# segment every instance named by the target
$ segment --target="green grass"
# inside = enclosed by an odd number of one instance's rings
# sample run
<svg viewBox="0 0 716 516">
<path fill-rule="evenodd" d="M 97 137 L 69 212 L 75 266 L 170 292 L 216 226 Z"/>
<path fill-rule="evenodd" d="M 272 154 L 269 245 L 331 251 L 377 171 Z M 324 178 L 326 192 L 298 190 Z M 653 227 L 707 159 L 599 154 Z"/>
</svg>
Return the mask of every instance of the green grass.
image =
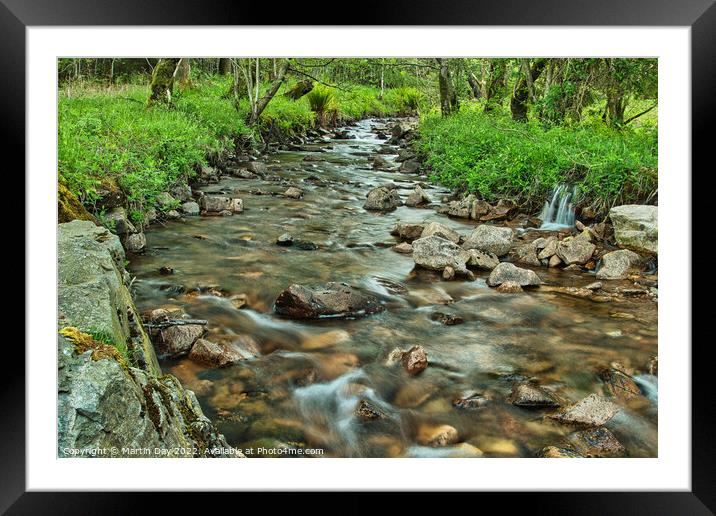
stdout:
<svg viewBox="0 0 716 516">
<path fill-rule="evenodd" d="M 435 114 L 426 115 L 421 120 L 420 138 L 416 144 L 418 151 L 425 156 L 432 170 L 431 179 L 443 184 L 476 193 L 490 201 L 507 196 L 534 209 L 539 207 L 553 187 L 561 182 L 577 184 L 582 202 L 604 213 L 613 204 L 646 202 L 657 189 L 657 132 L 651 125 L 617 131 L 608 129 L 598 122 L 576 126 L 544 128 L 537 123 L 522 124 L 514 122 L 506 116 L 489 116 L 467 106 L 453 117 L 443 118 Z"/>
<path fill-rule="evenodd" d="M 199 166 L 207 164 L 207 159 L 233 147 L 234 138 L 247 134 L 257 136 L 257 130 L 246 126 L 244 121 L 249 109 L 248 99 L 240 97 L 238 112 L 229 93 L 232 80 L 231 76 L 209 76 L 185 89 L 175 89 L 173 104 L 147 107 L 148 85 L 126 85 L 110 89 L 86 84 L 80 87 L 59 90 L 59 123 L 58 133 L 59 171 L 67 186 L 92 212 L 97 212 L 95 204 L 100 186 L 109 183 L 117 184 L 128 197 L 128 210 L 135 222 L 141 224 L 147 210 L 155 205 L 155 196 L 174 185 L 186 182 Z M 332 109 L 337 110 L 337 121 L 411 112 L 417 109 L 420 97 L 416 89 L 406 88 L 386 91 L 383 99 L 379 100 L 379 89 L 363 86 L 350 86 L 342 90 L 318 85 L 316 91 L 323 91 L 333 98 Z M 312 111 L 308 95 L 295 101 L 283 96 L 284 86 L 262 113 L 258 129 L 265 133 L 288 135 L 300 133 L 316 125 L 316 113 Z M 262 85 L 262 94 L 268 85 Z"/>
</svg>

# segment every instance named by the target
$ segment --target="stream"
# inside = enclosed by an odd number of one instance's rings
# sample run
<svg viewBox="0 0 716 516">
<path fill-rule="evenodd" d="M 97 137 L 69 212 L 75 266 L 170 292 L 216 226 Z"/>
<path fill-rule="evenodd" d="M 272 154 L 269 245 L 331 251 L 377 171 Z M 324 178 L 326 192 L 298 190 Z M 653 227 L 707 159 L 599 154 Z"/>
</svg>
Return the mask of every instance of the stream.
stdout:
<svg viewBox="0 0 716 516">
<path fill-rule="evenodd" d="M 373 187 L 394 182 L 404 200 L 419 179 L 415 175 L 373 170 L 370 160 L 382 147 L 381 156 L 392 163 L 399 149 L 378 138 L 372 129 L 384 120 L 364 120 L 347 129 L 354 139 L 329 140 L 309 145 L 311 151 L 281 151 L 265 158 L 274 180 L 226 177 L 201 189 L 208 193 L 227 193 L 243 199 L 245 212 L 225 217 L 194 217 L 155 226 L 147 234 L 147 254 L 131 257 L 130 270 L 135 277 L 134 290 L 139 311 L 161 307 L 181 307 L 190 317 L 209 320 L 207 340 L 239 341 L 258 350 L 261 355 L 218 370 L 183 358 L 162 361 L 161 366 L 195 392 L 205 412 L 232 445 L 241 448 L 321 448 L 323 457 L 534 457 L 545 446 L 554 445 L 573 430 L 545 417 L 546 411 L 516 407 L 506 401 L 515 381 L 531 379 L 569 403 L 593 393 L 604 394 L 604 386 L 596 371 L 616 361 L 641 373 L 657 350 L 657 305 L 652 301 L 626 298 L 618 303 L 600 302 L 536 289 L 517 294 L 502 294 L 486 286 L 487 271 L 476 271 L 476 281 L 445 281 L 436 273 L 414 270 L 413 257 L 390 250 L 397 241 L 390 233 L 397 221 L 438 221 L 467 236 L 476 222 L 449 218 L 433 211 L 448 190 L 428 185 L 425 189 L 434 204 L 428 209 L 402 206 L 386 214 L 364 211 L 365 194 Z M 296 321 L 275 315 L 271 306 L 279 293 L 291 284 L 316 285 L 331 281 L 344 282 L 376 294 L 387 310 L 360 319 Z M 654 376 L 636 376 L 646 396 L 619 402 L 622 410 L 606 424 L 626 449 L 628 457 L 657 456 L 657 406 Z M 408 376 L 402 368 L 385 366 L 385 359 L 393 348 L 409 349 L 417 344 L 426 350 L 430 364 L 420 375 Z M 545 284 L 581 287 L 594 281 L 593 274 L 535 267 Z M 424 436 L 443 424 L 458 430 L 458 444 L 441 447 L 428 446 Z M 317 244 L 316 250 L 277 246 L 276 239 L 284 233 Z M 364 399 L 383 416 L 369 421 L 356 414 L 356 406 Z M 447 326 L 430 318 L 437 311 L 461 317 L 465 323 Z M 456 408 L 452 401 L 472 396 L 485 400 L 477 409 Z M 281 194 L 290 185 L 303 189 L 303 199 L 290 199 L 265 193 Z M 246 305 L 238 309 L 229 296 L 243 294 Z M 174 268 L 172 275 L 159 274 L 162 266 Z"/>
</svg>

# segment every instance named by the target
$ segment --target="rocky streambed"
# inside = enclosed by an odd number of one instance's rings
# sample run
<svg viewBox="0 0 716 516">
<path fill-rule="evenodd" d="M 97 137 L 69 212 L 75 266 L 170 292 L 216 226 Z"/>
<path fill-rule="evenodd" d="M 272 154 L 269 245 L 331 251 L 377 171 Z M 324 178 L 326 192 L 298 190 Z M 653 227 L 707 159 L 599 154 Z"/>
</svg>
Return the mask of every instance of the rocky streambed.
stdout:
<svg viewBox="0 0 716 516">
<path fill-rule="evenodd" d="M 162 366 L 191 391 L 230 445 L 254 455 L 294 456 L 296 450 L 321 449 L 320 456 L 431 457 L 536 457 L 609 456 L 648 457 L 657 455 L 657 287 L 654 207 L 625 207 L 612 220 L 549 233 L 537 230 L 539 222 L 506 199 L 494 205 L 426 184 L 421 164 L 410 150 L 411 127 L 403 121 L 365 120 L 353 126 L 298 143 L 256 160 L 234 158 L 217 169 L 203 170 L 196 188 L 168 193 L 166 220 L 141 236 L 128 228 L 123 237 L 130 254 L 133 294 Z M 111 214 L 122 224 L 122 213 Z"/>
</svg>

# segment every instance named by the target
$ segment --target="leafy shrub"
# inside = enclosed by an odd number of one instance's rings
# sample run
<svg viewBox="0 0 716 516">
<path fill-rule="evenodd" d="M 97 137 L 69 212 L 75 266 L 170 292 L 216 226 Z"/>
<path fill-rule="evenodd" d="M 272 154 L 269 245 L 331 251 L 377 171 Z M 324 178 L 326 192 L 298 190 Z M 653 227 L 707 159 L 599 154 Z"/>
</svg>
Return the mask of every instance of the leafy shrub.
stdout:
<svg viewBox="0 0 716 516">
<path fill-rule="evenodd" d="M 560 183 L 575 183 L 582 201 L 603 212 L 613 203 L 641 203 L 653 197 L 657 186 L 657 134 L 655 130 L 639 129 L 617 131 L 606 128 L 603 124 L 544 128 L 535 122 L 527 124 L 516 123 L 507 117 L 486 116 L 475 109 L 467 109 L 447 118 L 429 114 L 421 119 L 420 138 L 416 144 L 418 151 L 425 156 L 432 171 L 432 179 L 446 185 L 477 193 L 489 201 L 504 196 L 511 197 L 535 209 L 539 207 L 553 187 Z"/>
</svg>

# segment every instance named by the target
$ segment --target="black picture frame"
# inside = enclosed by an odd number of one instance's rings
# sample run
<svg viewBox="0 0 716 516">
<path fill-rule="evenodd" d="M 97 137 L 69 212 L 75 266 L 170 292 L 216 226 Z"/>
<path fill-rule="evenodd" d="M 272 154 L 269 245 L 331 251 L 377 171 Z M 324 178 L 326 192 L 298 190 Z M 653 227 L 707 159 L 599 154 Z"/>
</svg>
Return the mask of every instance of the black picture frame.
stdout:
<svg viewBox="0 0 716 516">
<path fill-rule="evenodd" d="M 438 6 L 425 0 L 390 2 L 363 1 L 348 19 L 355 25 L 419 25 L 682 26 L 691 28 L 692 118 L 692 169 L 710 157 L 709 133 L 716 95 L 716 7 L 713 0 L 631 0 L 603 0 L 599 2 L 580 0 L 503 0 L 499 2 L 460 0 Z M 268 17 L 263 3 L 242 3 L 219 0 L 148 1 L 144 0 L 0 0 L 0 69 L 3 75 L 0 85 L 0 101 L 3 117 L 2 155 L 20 157 L 16 170 L 24 170 L 25 134 L 25 31 L 28 26 L 100 25 L 246 25 L 263 19 L 273 24 L 341 25 L 334 20 L 319 20 L 307 13 L 304 4 L 284 4 Z M 605 514 L 713 514 L 716 509 L 715 441 L 711 435 L 716 428 L 709 378 L 713 364 L 708 355 L 709 342 L 704 346 L 692 346 L 692 488 L 691 492 L 587 493 L 512 493 L 508 495 L 511 509 L 523 504 L 532 511 L 556 513 Z M 4 355 L 6 367 L 0 377 L 0 404 L 3 414 L 0 425 L 0 511 L 9 514 L 126 514 L 146 507 L 148 494 L 106 493 L 27 493 L 25 487 L 25 391 L 25 349 L 6 339 Z M 161 499 L 165 511 L 173 504 L 185 504 L 188 496 L 173 493 Z M 301 506 L 294 493 L 287 496 L 272 496 L 271 507 L 276 508 L 275 502 Z M 425 495 L 413 495 L 403 508 L 425 504 Z M 363 505 L 358 494 L 352 494 L 355 503 L 342 502 L 344 508 Z M 659 344 L 676 345 L 687 351 L 690 342 Z M 502 496 L 498 493 L 479 496 Z M 49 204 L 55 199 L 42 199 Z"/>
</svg>

